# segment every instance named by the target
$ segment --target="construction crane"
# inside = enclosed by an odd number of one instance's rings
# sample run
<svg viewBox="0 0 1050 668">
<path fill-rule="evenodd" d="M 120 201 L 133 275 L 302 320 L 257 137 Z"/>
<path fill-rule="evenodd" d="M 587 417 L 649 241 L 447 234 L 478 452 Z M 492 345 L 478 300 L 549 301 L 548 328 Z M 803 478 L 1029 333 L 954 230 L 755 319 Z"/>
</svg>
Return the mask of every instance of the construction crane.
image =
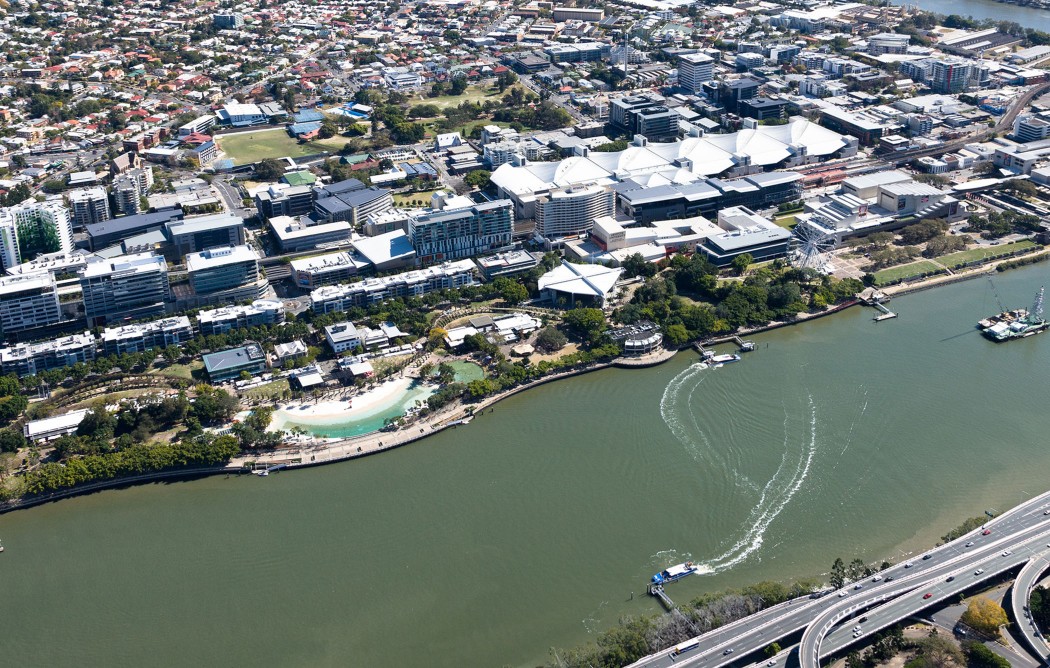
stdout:
<svg viewBox="0 0 1050 668">
<path fill-rule="evenodd" d="M 1045 287 L 1041 287 L 1036 295 L 1031 309 L 1029 313 L 1029 318 L 1030 322 L 1037 322 L 1041 321 L 1043 317 L 1044 295 Z"/>
</svg>

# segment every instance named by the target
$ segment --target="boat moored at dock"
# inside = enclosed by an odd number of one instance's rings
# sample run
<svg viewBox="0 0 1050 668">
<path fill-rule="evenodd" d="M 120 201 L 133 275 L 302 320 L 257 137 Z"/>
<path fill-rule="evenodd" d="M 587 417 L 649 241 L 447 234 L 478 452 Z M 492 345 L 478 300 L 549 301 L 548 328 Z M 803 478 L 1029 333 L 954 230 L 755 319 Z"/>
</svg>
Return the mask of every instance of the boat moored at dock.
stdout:
<svg viewBox="0 0 1050 668">
<path fill-rule="evenodd" d="M 700 568 L 692 562 L 685 562 L 670 567 L 652 576 L 651 582 L 658 585 L 676 581 L 680 579 L 696 573 Z"/>
</svg>

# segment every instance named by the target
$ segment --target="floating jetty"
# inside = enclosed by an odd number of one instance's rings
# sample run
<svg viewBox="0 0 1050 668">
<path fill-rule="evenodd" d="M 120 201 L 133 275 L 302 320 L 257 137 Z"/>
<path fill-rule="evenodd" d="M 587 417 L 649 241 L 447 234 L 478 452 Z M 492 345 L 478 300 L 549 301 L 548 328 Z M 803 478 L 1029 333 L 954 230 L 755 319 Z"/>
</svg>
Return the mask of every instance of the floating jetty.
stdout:
<svg viewBox="0 0 1050 668">
<path fill-rule="evenodd" d="M 889 310 L 889 309 L 879 302 L 873 302 L 872 306 L 881 313 L 877 315 L 872 319 L 876 322 L 891 319 L 898 317 L 897 314 Z"/>
<path fill-rule="evenodd" d="M 756 350 L 757 346 L 755 342 L 746 340 L 737 335 L 731 335 L 725 337 L 709 340 L 708 345 L 712 346 L 731 342 L 736 344 L 740 353 L 750 352 Z M 708 349 L 699 340 L 693 344 L 693 347 L 705 360 L 716 355 L 715 351 Z"/>
<path fill-rule="evenodd" d="M 259 476 L 268 476 L 272 472 L 278 471 L 281 469 L 287 468 L 288 464 L 285 462 L 274 464 L 261 468 L 253 468 L 252 473 Z"/>
</svg>

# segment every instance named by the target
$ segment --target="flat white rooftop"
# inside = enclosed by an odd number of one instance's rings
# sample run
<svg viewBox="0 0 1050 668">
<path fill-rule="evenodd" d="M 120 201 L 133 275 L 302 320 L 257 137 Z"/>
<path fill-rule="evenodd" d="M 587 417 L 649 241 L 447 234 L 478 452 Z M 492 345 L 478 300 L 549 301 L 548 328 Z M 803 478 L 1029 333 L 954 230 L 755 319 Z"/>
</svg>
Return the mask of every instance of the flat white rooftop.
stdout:
<svg viewBox="0 0 1050 668">
<path fill-rule="evenodd" d="M 119 256 L 112 258 L 89 261 L 82 273 L 83 277 L 90 278 L 108 275 L 123 274 L 144 274 L 156 272 L 166 272 L 167 268 L 165 259 L 161 256 L 146 252 Z"/>
<path fill-rule="evenodd" d="M 5 276 L 0 276 L 0 297 L 11 296 L 31 291 L 51 289 L 55 288 L 54 276 L 48 270 L 39 272 Z"/>
<path fill-rule="evenodd" d="M 245 262 L 256 262 L 260 259 L 258 252 L 249 246 L 244 245 L 226 247 L 212 248 L 196 253 L 190 253 L 186 255 L 186 262 L 187 270 L 191 272 Z"/>
<path fill-rule="evenodd" d="M 31 440 L 47 435 L 76 428 L 83 420 L 90 409 L 80 409 L 65 414 L 26 423 L 24 430 L 25 437 Z"/>
</svg>

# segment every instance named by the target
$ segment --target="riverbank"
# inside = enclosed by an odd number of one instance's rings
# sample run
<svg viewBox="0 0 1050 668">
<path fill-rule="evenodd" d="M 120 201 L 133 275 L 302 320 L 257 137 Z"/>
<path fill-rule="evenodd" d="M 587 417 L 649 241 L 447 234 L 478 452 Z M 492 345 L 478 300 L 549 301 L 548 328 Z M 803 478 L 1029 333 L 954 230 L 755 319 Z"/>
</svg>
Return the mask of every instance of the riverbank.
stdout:
<svg viewBox="0 0 1050 668">
<path fill-rule="evenodd" d="M 495 404 L 519 393 L 552 382 L 612 367 L 642 369 L 664 364 L 681 352 L 690 350 L 689 345 L 679 349 L 662 349 L 640 356 L 622 357 L 549 375 L 489 396 L 476 403 L 466 404 L 458 402 L 407 426 L 391 431 L 375 431 L 347 438 L 298 437 L 298 442 L 273 450 L 248 452 L 235 457 L 226 466 L 204 469 L 161 471 L 128 478 L 119 478 L 34 498 L 13 500 L 0 506 L 0 514 L 96 491 L 165 480 L 223 474 L 236 474 L 275 467 L 283 470 L 319 466 L 376 454 L 416 442 L 446 430 L 468 425 L 470 421 L 493 411 Z M 286 406 L 275 411 L 271 428 L 279 429 L 295 423 L 327 426 L 340 418 L 344 419 L 351 408 L 371 410 L 387 401 L 395 390 L 404 390 L 415 378 L 390 380 L 372 392 L 345 400 Z M 735 337 L 755 334 L 801 323 L 840 312 L 859 303 L 854 300 L 813 313 L 804 313 L 794 320 L 773 322 L 757 327 L 741 329 L 738 333 L 705 341 L 702 345 L 720 345 L 732 341 Z"/>
<path fill-rule="evenodd" d="M 242 453 L 225 466 L 212 469 L 185 471 L 164 471 L 97 483 L 40 498 L 12 501 L 0 506 L 0 513 L 101 490 L 155 481 L 204 475 L 239 473 L 253 469 L 277 466 L 288 469 L 318 466 L 375 454 L 415 442 L 449 429 L 464 427 L 472 420 L 492 412 L 496 403 L 526 390 L 555 381 L 611 367 L 643 369 L 665 364 L 690 346 L 676 350 L 664 348 L 644 356 L 622 357 L 553 374 L 486 397 L 477 403 L 467 404 L 458 402 L 408 426 L 392 431 L 375 431 L 346 438 L 299 437 L 299 441 L 274 450 Z M 369 411 L 387 402 L 396 390 L 403 391 L 412 378 L 390 380 L 369 393 L 353 396 L 349 400 L 320 402 L 316 404 L 283 407 L 275 411 L 273 427 L 278 428 L 298 422 L 309 425 L 327 426 L 347 417 L 347 410 Z M 976 278 L 994 275 L 999 264 L 1017 262 L 1046 252 L 1043 247 L 1030 253 L 1003 259 L 954 274 L 933 276 L 914 283 L 889 286 L 881 291 L 890 296 L 900 296 Z M 791 320 L 771 322 L 760 326 L 741 329 L 732 334 L 700 341 L 703 346 L 721 345 L 742 337 L 800 324 L 841 312 L 861 303 L 855 299 L 815 312 L 804 312 Z"/>
</svg>

